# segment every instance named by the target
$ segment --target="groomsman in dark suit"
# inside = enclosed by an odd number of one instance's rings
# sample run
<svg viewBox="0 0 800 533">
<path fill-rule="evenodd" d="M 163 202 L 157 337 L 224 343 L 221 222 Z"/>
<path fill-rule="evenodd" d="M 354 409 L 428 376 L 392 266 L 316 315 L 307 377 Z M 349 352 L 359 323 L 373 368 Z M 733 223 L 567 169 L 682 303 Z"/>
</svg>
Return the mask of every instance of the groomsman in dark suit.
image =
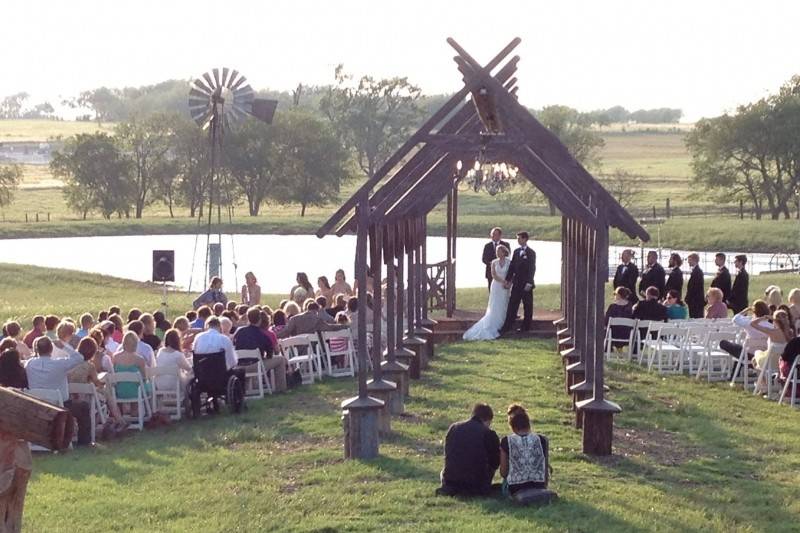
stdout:
<svg viewBox="0 0 800 533">
<path fill-rule="evenodd" d="M 621 255 L 621 263 L 617 268 L 613 282 L 614 289 L 622 286 L 627 288 L 631 292 L 630 300 L 633 302 L 639 301 L 636 297 L 636 286 L 639 273 L 637 265 L 632 261 L 633 253 L 631 249 L 624 249 Z"/>
<path fill-rule="evenodd" d="M 678 291 L 679 299 L 682 299 L 683 289 L 683 275 L 681 268 L 683 261 L 679 254 L 673 252 L 670 256 L 668 265 L 670 270 L 664 289 L 665 294 L 672 290 Z"/>
<path fill-rule="evenodd" d="M 684 299 L 688 307 L 690 318 L 703 318 L 705 302 L 704 275 L 699 266 L 699 256 L 695 252 L 686 257 L 690 268 L 690 276 L 687 285 L 686 295 Z"/>
<path fill-rule="evenodd" d="M 514 251 L 506 279 L 512 285 L 505 323 L 500 330 L 501 334 L 511 329 L 516 319 L 520 303 L 522 303 L 524 312 L 522 327 L 517 331 L 524 332 L 530 329 L 533 313 L 533 300 L 534 278 L 536 267 L 536 253 L 526 245 L 530 236 L 525 231 L 517 233 L 518 248 Z"/>
<path fill-rule="evenodd" d="M 656 287 L 659 291 L 659 295 L 658 300 L 661 300 L 665 295 L 665 272 L 662 266 L 657 262 L 658 256 L 656 251 L 650 250 L 647 256 L 647 264 L 645 269 L 642 274 L 641 280 L 639 284 L 639 294 L 642 299 L 646 299 L 646 290 L 650 287 Z"/>
<path fill-rule="evenodd" d="M 725 264 L 726 262 L 726 258 L 725 254 L 720 252 L 715 255 L 715 263 L 718 268 L 718 272 L 712 280 L 710 287 L 713 288 L 719 288 L 723 294 L 723 302 L 728 301 L 731 291 L 731 275 Z"/>
<path fill-rule="evenodd" d="M 737 274 L 733 282 L 727 304 L 733 311 L 737 314 L 748 307 L 749 275 L 745 268 L 747 260 L 746 255 L 736 255 L 734 264 L 737 270 Z"/>
<path fill-rule="evenodd" d="M 497 258 L 496 251 L 497 246 L 502 245 L 506 247 L 509 251 L 511 249 L 508 242 L 502 240 L 502 231 L 500 227 L 496 227 L 491 230 L 490 235 L 491 241 L 485 245 L 483 252 L 482 260 L 485 265 L 485 276 L 488 282 L 488 288 L 491 289 L 491 285 L 492 279 L 490 267 L 492 261 Z"/>
</svg>

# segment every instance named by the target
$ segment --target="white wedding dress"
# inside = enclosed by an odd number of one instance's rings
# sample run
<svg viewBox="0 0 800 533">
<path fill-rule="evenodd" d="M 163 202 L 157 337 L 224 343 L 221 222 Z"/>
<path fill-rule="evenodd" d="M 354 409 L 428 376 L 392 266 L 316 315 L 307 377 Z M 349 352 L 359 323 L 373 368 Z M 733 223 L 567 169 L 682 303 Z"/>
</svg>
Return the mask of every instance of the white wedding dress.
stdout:
<svg viewBox="0 0 800 533">
<path fill-rule="evenodd" d="M 503 284 L 493 279 L 491 284 L 489 298 L 485 314 L 480 320 L 464 333 L 463 340 L 489 340 L 496 339 L 499 335 L 499 330 L 502 326 L 506 317 L 510 294 L 510 290 L 505 288 Z M 492 266 L 497 276 L 505 280 L 511 262 L 509 258 L 505 258 L 504 262 L 501 266 L 500 260 L 496 259 L 492 262 Z"/>
</svg>

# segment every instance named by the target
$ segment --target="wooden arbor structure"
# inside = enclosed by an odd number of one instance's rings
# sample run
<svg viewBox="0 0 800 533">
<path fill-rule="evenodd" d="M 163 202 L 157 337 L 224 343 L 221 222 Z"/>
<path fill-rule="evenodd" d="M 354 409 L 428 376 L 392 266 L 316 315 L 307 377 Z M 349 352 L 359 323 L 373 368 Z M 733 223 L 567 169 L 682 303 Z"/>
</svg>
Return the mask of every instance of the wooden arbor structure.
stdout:
<svg viewBox="0 0 800 533">
<path fill-rule="evenodd" d="M 621 408 L 604 398 L 603 369 L 604 289 L 608 276 L 609 227 L 616 227 L 631 237 L 649 241 L 649 235 L 623 207 L 586 171 L 555 136 L 516 100 L 518 55 L 505 60 L 521 41 L 517 37 L 483 67 L 452 39 L 447 40 L 457 53 L 454 59 L 465 85 L 436 112 L 316 232 L 320 238 L 332 231 L 339 236 L 355 230 L 357 237 L 355 268 L 361 302 L 367 297 L 365 283 L 369 269 L 374 280 L 374 312 L 381 310 L 381 280 L 385 271 L 387 282 L 387 349 L 384 367 L 394 368 L 404 348 L 413 347 L 429 323 L 426 266 L 426 217 L 434 207 L 447 198 L 448 239 L 447 266 L 454 274 L 458 183 L 462 177 L 460 169 L 470 169 L 481 153 L 486 160 L 515 165 L 562 213 L 562 330 L 569 333 L 569 348 L 561 353 L 569 362 L 577 409 L 583 429 L 583 448 L 586 453 L 610 454 L 613 416 Z M 351 414 L 381 410 L 384 403 L 370 396 L 370 387 L 366 380 L 366 309 L 359 305 L 359 396 L 342 404 Z M 365 451 L 352 450 L 354 456 L 370 456 L 377 453 L 377 435 L 372 439 L 372 415 L 359 416 L 352 428 L 366 446 Z M 382 376 L 380 342 L 374 342 L 372 388 L 391 389 Z M 380 318 L 375 316 L 373 338 L 380 338 Z M 454 296 L 455 284 L 452 274 L 448 282 L 448 298 Z"/>
</svg>

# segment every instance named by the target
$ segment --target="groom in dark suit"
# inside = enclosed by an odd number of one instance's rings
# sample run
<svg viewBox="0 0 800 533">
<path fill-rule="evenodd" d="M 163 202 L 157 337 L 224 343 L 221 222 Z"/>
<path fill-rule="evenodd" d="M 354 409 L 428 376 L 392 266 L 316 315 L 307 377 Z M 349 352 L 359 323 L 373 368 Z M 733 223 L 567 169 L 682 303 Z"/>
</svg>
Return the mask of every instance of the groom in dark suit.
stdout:
<svg viewBox="0 0 800 533">
<path fill-rule="evenodd" d="M 502 240 L 502 231 L 500 227 L 496 227 L 491 230 L 490 235 L 491 241 L 485 245 L 482 256 L 482 260 L 485 265 L 485 276 L 488 282 L 489 291 L 491 288 L 492 278 L 491 271 L 491 262 L 497 258 L 496 251 L 497 246 L 502 245 L 511 250 L 508 242 Z"/>
<path fill-rule="evenodd" d="M 509 331 L 513 325 L 521 302 L 523 304 L 524 314 L 522 327 L 517 331 L 524 332 L 530 329 L 533 313 L 533 300 L 534 278 L 536 267 L 536 255 L 534 251 L 527 247 L 528 233 L 524 231 L 517 233 L 518 248 L 514 251 L 506 279 L 511 285 L 510 298 L 505 322 L 500 331 L 502 333 Z"/>
</svg>

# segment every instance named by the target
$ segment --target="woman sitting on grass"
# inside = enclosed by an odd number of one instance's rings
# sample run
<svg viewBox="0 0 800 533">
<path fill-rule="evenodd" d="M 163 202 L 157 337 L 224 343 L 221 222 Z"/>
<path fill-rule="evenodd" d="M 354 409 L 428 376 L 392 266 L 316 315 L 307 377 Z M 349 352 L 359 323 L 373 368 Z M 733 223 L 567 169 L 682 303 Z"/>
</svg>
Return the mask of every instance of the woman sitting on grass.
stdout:
<svg viewBox="0 0 800 533">
<path fill-rule="evenodd" d="M 509 426 L 513 432 L 500 440 L 500 473 L 504 480 L 503 484 L 504 492 L 511 495 L 525 489 L 546 489 L 549 480 L 548 447 L 548 440 L 544 437 L 533 432 L 528 414 L 522 406 L 517 404 L 512 404 L 507 410 Z"/>
<path fill-rule="evenodd" d="M 146 367 L 144 358 L 137 354 L 137 350 L 139 343 L 139 337 L 137 333 L 133 331 L 128 331 L 123 338 L 121 350 L 115 354 L 113 360 L 115 373 L 126 372 L 139 372 L 144 380 L 146 374 Z M 125 382 L 116 384 L 116 396 L 120 399 L 136 399 L 138 395 L 139 384 L 131 382 Z M 145 392 L 150 395 L 150 384 L 145 382 Z"/>
<path fill-rule="evenodd" d="M 676 289 L 672 289 L 667 292 L 665 303 L 667 310 L 667 316 L 669 320 L 682 320 L 688 318 L 688 309 L 684 303 L 680 298 L 680 294 Z"/>
</svg>

